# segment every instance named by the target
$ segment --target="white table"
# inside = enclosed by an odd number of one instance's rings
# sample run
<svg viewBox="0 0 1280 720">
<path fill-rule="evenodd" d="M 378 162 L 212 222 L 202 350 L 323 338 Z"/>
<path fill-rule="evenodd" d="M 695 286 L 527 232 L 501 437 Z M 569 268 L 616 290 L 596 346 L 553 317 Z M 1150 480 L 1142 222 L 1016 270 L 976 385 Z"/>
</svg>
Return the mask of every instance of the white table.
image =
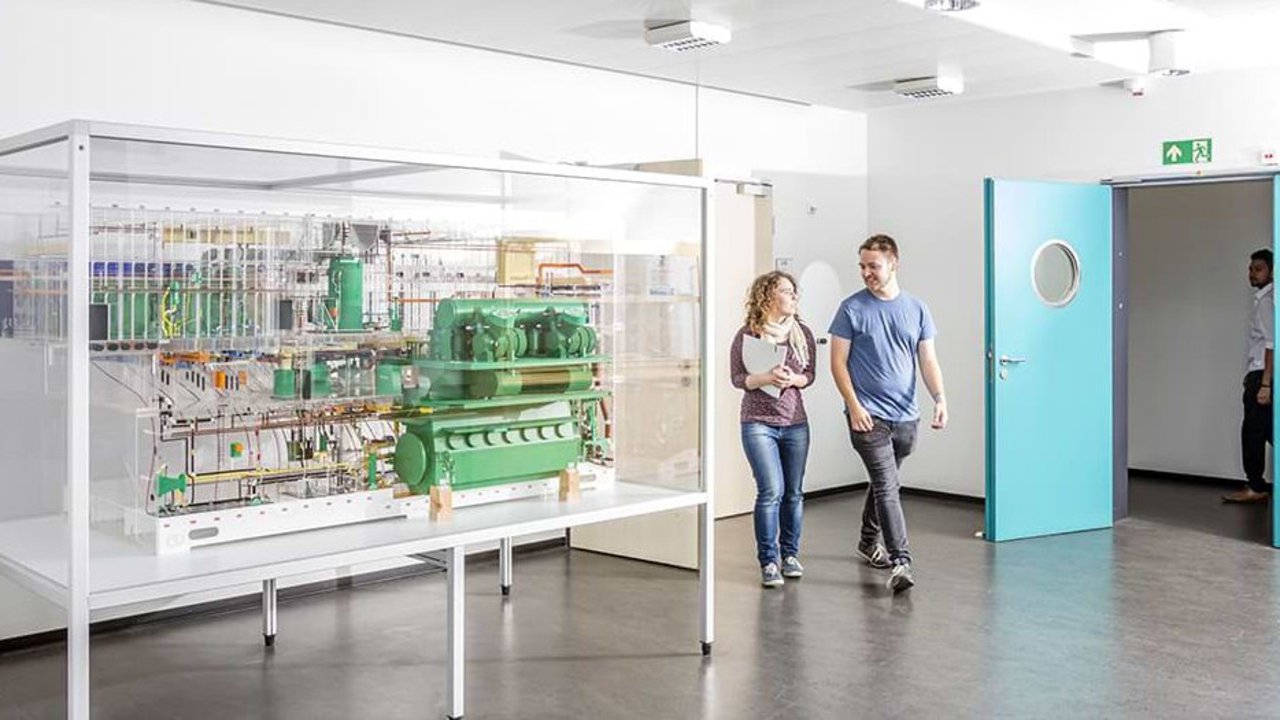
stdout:
<svg viewBox="0 0 1280 720">
<path fill-rule="evenodd" d="M 700 588 L 700 640 L 703 654 L 709 654 L 713 640 L 713 535 L 707 493 L 622 482 L 584 492 L 581 499 L 572 502 L 535 498 L 456 509 L 449 521 L 398 518 L 197 548 L 185 554 L 157 555 L 117 534 L 93 530 L 90 539 L 89 608 L 95 610 L 251 583 L 263 584 L 263 633 L 269 646 L 276 635 L 276 580 L 281 577 L 445 550 L 448 576 L 448 664 L 446 703 L 450 719 L 464 715 L 464 614 L 465 548 L 472 544 L 499 541 L 501 585 L 505 595 L 511 586 L 510 538 L 687 507 L 699 508 Z M 68 528 L 63 516 L 44 516 L 0 523 L 0 571 L 57 604 L 67 603 Z"/>
</svg>

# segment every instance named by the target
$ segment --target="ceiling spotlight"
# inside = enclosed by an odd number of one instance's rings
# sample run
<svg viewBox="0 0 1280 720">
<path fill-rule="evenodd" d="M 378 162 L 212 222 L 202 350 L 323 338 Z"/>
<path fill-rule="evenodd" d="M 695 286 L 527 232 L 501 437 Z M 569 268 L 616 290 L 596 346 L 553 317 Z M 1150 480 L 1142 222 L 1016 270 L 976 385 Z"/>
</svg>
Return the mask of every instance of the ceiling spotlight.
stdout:
<svg viewBox="0 0 1280 720">
<path fill-rule="evenodd" d="M 927 10 L 942 12 L 958 12 L 972 9 L 980 5 L 979 0 L 925 0 L 924 7 Z"/>
<path fill-rule="evenodd" d="M 1141 97 L 1145 95 L 1147 87 L 1147 81 L 1145 76 L 1135 76 L 1123 80 L 1121 84 L 1124 90 L 1134 97 Z"/>
</svg>

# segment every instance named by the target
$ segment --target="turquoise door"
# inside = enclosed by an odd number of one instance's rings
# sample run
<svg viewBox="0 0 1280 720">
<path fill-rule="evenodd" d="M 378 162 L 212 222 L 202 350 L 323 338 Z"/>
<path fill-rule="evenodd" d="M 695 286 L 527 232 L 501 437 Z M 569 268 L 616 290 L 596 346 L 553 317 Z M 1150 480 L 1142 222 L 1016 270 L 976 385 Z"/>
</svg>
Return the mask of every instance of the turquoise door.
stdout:
<svg viewBox="0 0 1280 720">
<path fill-rule="evenodd" d="M 986 538 L 998 541 L 1110 527 L 1113 519 L 1112 410 L 1112 189 L 1103 186 L 987 179 L 985 185 L 986 241 L 986 353 L 987 431 Z"/>
</svg>

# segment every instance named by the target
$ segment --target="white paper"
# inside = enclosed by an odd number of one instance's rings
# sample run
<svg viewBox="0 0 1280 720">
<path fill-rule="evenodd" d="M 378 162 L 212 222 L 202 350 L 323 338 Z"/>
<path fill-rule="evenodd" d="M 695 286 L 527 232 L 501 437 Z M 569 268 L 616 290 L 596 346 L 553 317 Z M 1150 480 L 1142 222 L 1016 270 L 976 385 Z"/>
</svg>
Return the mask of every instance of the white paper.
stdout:
<svg viewBox="0 0 1280 720">
<path fill-rule="evenodd" d="M 786 361 L 788 347 L 784 344 L 777 344 L 752 336 L 743 334 L 742 355 L 744 365 L 750 374 L 768 373 Z M 758 388 L 775 398 L 780 397 L 781 389 L 775 385 L 769 384 Z"/>
</svg>

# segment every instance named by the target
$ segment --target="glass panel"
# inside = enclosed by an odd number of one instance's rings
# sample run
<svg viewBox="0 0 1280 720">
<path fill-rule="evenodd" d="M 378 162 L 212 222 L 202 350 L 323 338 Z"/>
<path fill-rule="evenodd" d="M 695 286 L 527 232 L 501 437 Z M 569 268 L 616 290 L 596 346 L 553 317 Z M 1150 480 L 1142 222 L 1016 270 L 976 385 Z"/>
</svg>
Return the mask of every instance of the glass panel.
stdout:
<svg viewBox="0 0 1280 720">
<path fill-rule="evenodd" d="M 69 218 L 68 143 L 63 141 L 0 157 L 0 398 L 0 455 L 6 467 L 0 478 L 0 608 L 0 640 L 64 628 L 69 529 L 65 515 L 68 473 L 67 452 L 67 262 Z M 0 693 L 7 712 L 35 716 L 62 716 L 65 712 L 65 648 L 57 644 L 36 651 L 39 660 L 13 664 L 0 659 Z"/>
<path fill-rule="evenodd" d="M 200 552 L 200 546 L 281 533 L 500 502 L 555 502 L 559 494 L 607 489 L 615 479 L 690 489 L 700 488 L 699 394 L 701 190 L 624 182 L 99 139 L 93 145 L 91 236 L 92 485 L 95 527 L 111 537 L 126 536 L 147 553 Z"/>
<path fill-rule="evenodd" d="M 609 394 L 601 403 L 608 420 L 610 445 L 618 479 L 688 489 L 700 488 L 700 323 L 701 193 L 696 189 L 542 177 L 515 177 L 512 184 L 512 203 L 508 206 L 506 235 L 537 238 L 542 293 L 581 298 L 592 304 L 605 354 L 613 361 L 599 371 L 600 387 Z"/>
<path fill-rule="evenodd" d="M 1055 240 L 1045 244 L 1036 253 L 1033 259 L 1033 281 L 1037 295 L 1048 305 L 1057 307 L 1069 304 L 1074 297 L 1079 287 L 1079 263 L 1075 251 L 1065 242 Z"/>
</svg>

